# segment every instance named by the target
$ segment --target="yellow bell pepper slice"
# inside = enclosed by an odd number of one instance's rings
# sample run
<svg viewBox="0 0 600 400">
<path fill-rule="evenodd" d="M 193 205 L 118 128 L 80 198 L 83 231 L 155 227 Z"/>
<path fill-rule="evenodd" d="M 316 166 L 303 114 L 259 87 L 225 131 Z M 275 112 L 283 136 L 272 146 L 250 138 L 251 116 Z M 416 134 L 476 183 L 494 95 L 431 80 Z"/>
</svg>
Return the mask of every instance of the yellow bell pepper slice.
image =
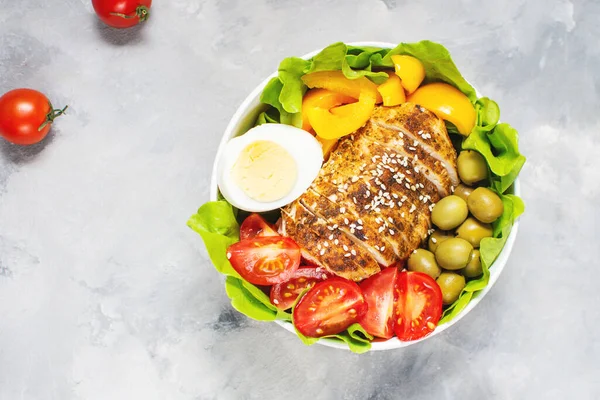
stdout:
<svg viewBox="0 0 600 400">
<path fill-rule="evenodd" d="M 382 84 L 378 86 L 378 91 L 382 97 L 384 106 L 395 106 L 400 104 L 406 102 L 406 98 L 405 91 L 401 83 L 400 78 L 396 74 L 387 72 L 388 76 L 388 80 Z"/>
<path fill-rule="evenodd" d="M 320 71 L 304 75 L 301 79 L 309 88 L 323 88 L 349 96 L 358 99 L 359 99 L 362 92 L 371 92 L 375 97 L 377 103 L 382 103 L 382 96 L 377 92 L 377 85 L 364 76 L 356 79 L 347 79 L 341 71 Z"/>
<path fill-rule="evenodd" d="M 316 139 L 321 143 L 324 159 L 324 160 L 328 160 L 331 151 L 333 150 L 334 146 L 338 143 L 339 139 L 324 139 L 316 135 Z"/>
<path fill-rule="evenodd" d="M 336 139 L 352 133 L 359 129 L 368 121 L 372 114 L 376 103 L 376 97 L 372 91 L 365 91 L 360 94 L 358 102 L 338 107 L 331 110 L 317 107 L 306 110 L 309 122 L 318 136 L 323 139 Z"/>
<path fill-rule="evenodd" d="M 466 95 L 451 85 L 444 83 L 431 83 L 421 87 L 408 97 L 408 101 L 419 105 L 435 113 L 437 116 L 450 122 L 456 126 L 460 134 L 467 137 L 471 132 L 476 122 L 476 112 L 471 102 Z"/>
<path fill-rule="evenodd" d="M 418 88 L 425 78 L 425 69 L 421 61 L 414 57 L 406 55 L 393 55 L 391 58 L 395 68 L 395 73 L 401 80 L 402 85 L 409 95 L 412 93 Z"/>
<path fill-rule="evenodd" d="M 306 110 L 317 107 L 329 110 L 335 107 L 345 104 L 356 102 L 356 100 L 352 97 L 325 89 L 310 89 L 304 95 L 302 103 L 302 129 L 308 131 L 312 131 L 312 127 L 308 119 L 308 116 Z"/>
</svg>

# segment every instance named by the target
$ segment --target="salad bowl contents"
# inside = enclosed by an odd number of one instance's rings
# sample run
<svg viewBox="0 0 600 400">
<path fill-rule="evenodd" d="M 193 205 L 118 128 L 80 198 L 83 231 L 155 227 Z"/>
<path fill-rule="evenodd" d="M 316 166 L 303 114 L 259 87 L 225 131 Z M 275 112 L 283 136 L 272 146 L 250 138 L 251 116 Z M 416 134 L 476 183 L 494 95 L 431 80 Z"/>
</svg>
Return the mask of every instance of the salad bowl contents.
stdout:
<svg viewBox="0 0 600 400">
<path fill-rule="evenodd" d="M 257 88 L 239 109 L 227 129 L 216 158 L 211 197 L 187 223 L 201 235 L 216 269 L 226 275 L 225 288 L 234 308 L 255 320 L 274 321 L 296 334 L 306 344 L 320 343 L 357 352 L 402 347 L 446 329 L 472 308 L 490 288 L 505 264 L 516 233 L 517 218 L 524 210 L 516 179 L 526 159 L 518 151 L 518 134 L 509 124 L 499 123 L 498 104 L 482 96 L 462 77 L 444 46 L 428 41 L 395 45 L 374 43 L 348 45 L 339 42 L 302 58 L 291 57 L 282 61 L 276 74 Z"/>
</svg>

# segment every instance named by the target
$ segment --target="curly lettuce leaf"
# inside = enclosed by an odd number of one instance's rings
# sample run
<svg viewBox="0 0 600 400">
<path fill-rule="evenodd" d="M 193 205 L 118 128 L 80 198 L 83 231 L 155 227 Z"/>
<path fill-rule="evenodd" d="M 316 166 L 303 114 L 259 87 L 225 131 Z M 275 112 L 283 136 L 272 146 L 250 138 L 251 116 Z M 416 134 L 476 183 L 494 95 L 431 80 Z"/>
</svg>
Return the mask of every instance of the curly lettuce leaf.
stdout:
<svg viewBox="0 0 600 400">
<path fill-rule="evenodd" d="M 480 127 L 476 126 L 468 137 L 463 141 L 462 148 L 477 151 L 485 158 L 492 173 L 491 178 L 492 187 L 503 194 L 512 184 L 518 175 L 526 159 L 519 151 L 518 146 L 518 132 L 508 124 L 502 123 L 497 125 L 490 131 Z"/>
<path fill-rule="evenodd" d="M 278 70 L 278 76 L 272 79 L 265 87 L 261 96 L 261 102 L 271 105 L 280 112 L 280 123 L 301 127 L 301 119 L 302 97 L 307 89 L 301 79 L 302 75 L 313 72 L 341 70 L 347 78 L 352 79 L 367 77 L 377 84 L 381 84 L 387 80 L 387 74 L 381 70 L 395 67 L 390 56 L 404 54 L 413 56 L 422 61 L 426 72 L 425 83 L 437 81 L 445 82 L 454 86 L 463 92 L 475 104 L 477 100 L 477 95 L 473 87 L 463 78 L 453 61 L 448 51 L 443 45 L 429 41 L 423 41 L 415 43 L 402 43 L 392 49 L 348 46 L 341 42 L 335 43 L 325 48 L 309 60 L 296 57 L 285 58 L 280 64 Z"/>
<path fill-rule="evenodd" d="M 306 337 L 296 330 L 296 333 L 300 339 L 304 344 L 309 346 L 314 344 L 323 339 L 341 342 L 345 343 L 352 352 L 359 354 L 369 351 L 371 347 L 371 341 L 373 340 L 373 336 L 369 335 L 360 324 L 354 323 L 343 332 L 339 334 L 326 336 L 319 338 Z"/>
<path fill-rule="evenodd" d="M 445 310 L 439 323 L 441 325 L 450 321 L 456 317 L 478 293 L 486 287 L 489 281 L 490 274 L 489 270 L 493 263 L 502 251 L 514 224 L 517 218 L 524 212 L 525 208 L 523 201 L 519 197 L 512 195 L 505 195 L 499 194 L 502 200 L 504 207 L 504 211 L 501 217 L 493 223 L 494 235 L 490 238 L 485 238 L 481 241 L 480 248 L 480 257 L 482 266 L 483 274 L 480 278 L 469 281 L 461 293 L 458 300 Z"/>
</svg>

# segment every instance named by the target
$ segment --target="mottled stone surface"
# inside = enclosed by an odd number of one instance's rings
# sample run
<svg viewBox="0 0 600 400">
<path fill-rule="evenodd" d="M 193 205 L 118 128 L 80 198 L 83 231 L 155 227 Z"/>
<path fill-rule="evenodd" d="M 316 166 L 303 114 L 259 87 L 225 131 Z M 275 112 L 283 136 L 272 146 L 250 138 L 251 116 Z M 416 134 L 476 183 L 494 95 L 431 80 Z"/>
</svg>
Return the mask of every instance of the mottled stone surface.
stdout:
<svg viewBox="0 0 600 400">
<path fill-rule="evenodd" d="M 600 195 L 600 45 L 600 2 L 588 0 L 416 1 L 155 0 L 152 19 L 143 27 L 122 32 L 106 28 L 96 20 L 89 0 L 0 0 L 0 93 L 19 86 L 44 90 L 56 105 L 70 104 L 69 114 L 56 122 L 50 137 L 40 145 L 22 149 L 0 142 L 0 399 L 491 399 L 600 399 L 600 292 L 598 288 L 598 199 Z M 484 94 L 499 101 L 503 119 L 520 130 L 522 151 L 529 157 L 521 176 L 523 197 L 528 206 L 510 262 L 490 294 L 455 327 L 432 339 L 403 350 L 358 355 L 321 346 L 308 347 L 274 324 L 253 322 L 231 309 L 218 274 L 212 269 L 199 237 L 184 225 L 189 215 L 208 198 L 208 183 L 215 150 L 229 118 L 246 95 L 288 55 L 300 55 L 338 40 L 414 41 L 427 38 L 446 44 L 465 76 Z"/>
</svg>

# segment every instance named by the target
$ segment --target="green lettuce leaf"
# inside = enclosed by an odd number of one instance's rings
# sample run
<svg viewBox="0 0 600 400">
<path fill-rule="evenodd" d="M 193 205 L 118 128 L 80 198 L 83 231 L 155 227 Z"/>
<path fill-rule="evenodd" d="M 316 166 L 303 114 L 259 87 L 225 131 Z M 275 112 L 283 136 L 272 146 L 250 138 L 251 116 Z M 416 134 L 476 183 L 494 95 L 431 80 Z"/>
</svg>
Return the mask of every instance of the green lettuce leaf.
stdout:
<svg viewBox="0 0 600 400">
<path fill-rule="evenodd" d="M 483 128 L 476 126 L 468 137 L 463 142 L 462 148 L 477 151 L 485 158 L 492 173 L 491 179 L 492 187 L 503 194 L 513 183 L 520 171 L 526 160 L 524 156 L 520 154 L 518 147 L 518 132 L 508 124 L 502 123 L 495 126 L 491 132 Z"/>
<path fill-rule="evenodd" d="M 369 335 L 360 324 L 354 323 L 343 332 L 339 334 L 326 336 L 319 338 L 306 337 L 296 330 L 296 333 L 300 339 L 304 344 L 309 346 L 314 344 L 323 339 L 345 343 L 352 352 L 359 354 L 369 351 L 371 347 L 371 341 L 373 340 L 373 336 Z"/>
<path fill-rule="evenodd" d="M 335 43 L 325 48 L 308 61 L 297 57 L 288 57 L 281 62 L 278 69 L 278 76 L 274 78 L 266 85 L 261 96 L 261 102 L 268 104 L 280 111 L 280 123 L 301 127 L 301 119 L 302 97 L 307 89 L 301 79 L 304 74 L 321 71 L 332 71 L 341 70 L 347 78 L 352 79 L 367 77 L 377 84 L 381 84 L 387 80 L 387 75 L 380 70 L 394 67 L 391 56 L 403 54 L 414 56 L 422 62 L 426 70 L 425 83 L 437 81 L 445 82 L 454 86 L 467 95 L 472 102 L 477 104 L 477 96 L 475 90 L 461 75 L 446 48 L 440 44 L 429 41 L 423 41 L 415 43 L 402 43 L 392 49 L 386 49 L 371 47 L 360 47 L 348 46 L 342 42 Z M 490 108 L 496 103 L 483 101 L 478 106 L 486 111 L 483 115 L 487 126 L 494 111 Z"/>
<path fill-rule="evenodd" d="M 441 325 L 450 321 L 456 317 L 467 305 L 474 296 L 486 287 L 489 281 L 490 274 L 489 269 L 502 250 L 517 218 L 523 213 L 525 208 L 523 202 L 519 197 L 512 195 L 505 195 L 499 194 L 502 200 L 504 207 L 504 211 L 501 217 L 493 223 L 494 235 L 490 238 L 485 238 L 481 241 L 480 248 L 480 257 L 482 266 L 483 274 L 480 278 L 469 281 L 461 293 L 458 300 L 445 310 L 439 323 Z"/>
</svg>

